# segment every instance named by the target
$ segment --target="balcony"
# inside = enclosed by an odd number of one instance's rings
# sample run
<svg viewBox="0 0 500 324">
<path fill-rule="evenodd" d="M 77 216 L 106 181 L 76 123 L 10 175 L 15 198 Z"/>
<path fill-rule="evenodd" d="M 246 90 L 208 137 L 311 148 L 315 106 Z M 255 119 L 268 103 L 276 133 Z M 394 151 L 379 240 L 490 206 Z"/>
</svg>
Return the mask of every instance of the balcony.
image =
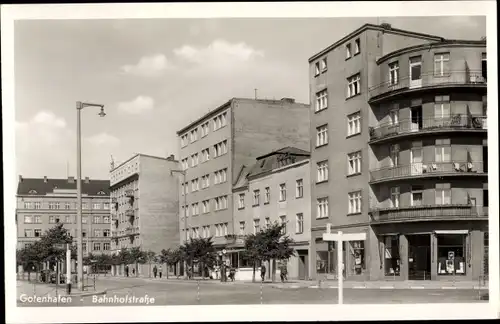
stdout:
<svg viewBox="0 0 500 324">
<path fill-rule="evenodd" d="M 482 87 L 486 88 L 487 81 L 481 70 L 477 71 L 473 71 L 466 69 L 464 70 L 454 71 L 450 71 L 443 75 L 435 75 L 434 71 L 422 73 L 420 74 L 420 78 L 412 78 L 408 75 L 399 78 L 396 83 L 394 83 L 387 81 L 370 88 L 369 90 L 370 102 L 376 102 L 385 99 L 394 95 L 406 92 L 418 91 L 421 89 L 437 87 Z"/>
<path fill-rule="evenodd" d="M 132 209 L 129 209 L 125 210 L 125 216 L 130 217 L 136 216 L 135 215 L 134 210 Z"/>
<path fill-rule="evenodd" d="M 462 162 L 455 161 L 451 162 L 424 162 L 412 163 L 408 165 L 402 165 L 378 169 L 370 171 L 370 183 L 372 184 L 389 181 L 411 178 L 427 178 L 449 176 L 487 176 L 487 172 L 483 169 L 483 162 Z"/>
<path fill-rule="evenodd" d="M 392 223 L 407 222 L 428 221 L 461 220 L 488 220 L 488 207 L 467 205 L 427 205 L 425 206 L 412 206 L 396 208 L 382 209 L 374 209 L 370 211 L 370 222 L 373 224 Z"/>
<path fill-rule="evenodd" d="M 134 191 L 133 189 L 129 189 L 125 191 L 125 197 L 132 198 L 134 197 Z"/>
<path fill-rule="evenodd" d="M 127 235 L 134 235 L 139 234 L 139 229 L 138 227 L 134 227 L 130 226 L 128 227 L 124 230 L 124 234 Z"/>
<path fill-rule="evenodd" d="M 449 117 L 438 117 L 426 118 L 421 121 L 417 122 L 407 119 L 402 120 L 397 123 L 392 123 L 392 122 L 380 124 L 378 127 L 369 127 L 370 144 L 378 143 L 401 137 L 419 135 L 423 134 L 455 131 L 462 132 L 478 132 L 476 131 L 486 132 L 487 126 L 487 116 L 471 116 L 457 114 Z"/>
</svg>

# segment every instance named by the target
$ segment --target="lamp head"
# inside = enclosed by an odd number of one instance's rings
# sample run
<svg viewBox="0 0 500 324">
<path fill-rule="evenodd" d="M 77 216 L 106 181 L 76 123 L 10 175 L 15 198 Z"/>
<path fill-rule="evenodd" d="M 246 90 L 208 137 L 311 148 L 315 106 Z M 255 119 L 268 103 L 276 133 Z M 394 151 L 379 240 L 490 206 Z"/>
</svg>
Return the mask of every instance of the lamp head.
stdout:
<svg viewBox="0 0 500 324">
<path fill-rule="evenodd" d="M 101 110 L 99 114 L 97 114 L 101 117 L 107 116 L 106 115 L 106 113 L 104 111 L 104 106 L 101 106 Z"/>
</svg>

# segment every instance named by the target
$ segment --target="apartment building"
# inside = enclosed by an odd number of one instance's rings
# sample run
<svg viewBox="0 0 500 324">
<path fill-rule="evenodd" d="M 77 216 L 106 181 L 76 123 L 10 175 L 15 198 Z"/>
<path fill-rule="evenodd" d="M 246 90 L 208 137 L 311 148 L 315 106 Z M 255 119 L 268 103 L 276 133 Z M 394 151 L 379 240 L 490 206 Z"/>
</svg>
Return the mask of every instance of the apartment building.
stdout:
<svg viewBox="0 0 500 324">
<path fill-rule="evenodd" d="M 294 99 L 286 98 L 279 100 L 249 99 L 234 98 L 176 132 L 179 138 L 181 167 L 185 172 L 185 183 L 181 183 L 181 204 L 179 212 L 180 224 L 180 241 L 184 242 L 186 235 L 184 231 L 184 213 L 186 211 L 187 237 L 212 237 L 216 247 L 222 249 L 235 242 L 232 237 L 237 231 L 233 218 L 233 203 L 232 192 L 233 186 L 243 167 L 254 164 L 257 157 L 282 147 L 293 146 L 303 149 L 309 148 L 309 104 L 296 103 Z"/>
<path fill-rule="evenodd" d="M 141 154 L 137 154 L 115 167 L 114 164 L 110 171 L 110 192 L 112 207 L 111 211 L 112 221 L 110 226 L 111 234 L 111 249 L 113 253 L 117 253 L 124 248 L 140 247 L 143 251 L 153 251 L 159 254 L 164 249 L 179 247 L 178 196 L 179 198 L 177 177 L 170 172 L 178 169 L 178 162 L 173 155 L 166 158 Z M 137 270 L 139 275 L 149 273 L 149 265 L 140 265 Z M 124 266 L 114 266 L 112 271 L 121 275 L 124 271 Z M 130 271 L 136 265 L 129 265 Z"/>
<path fill-rule="evenodd" d="M 77 231 L 76 213 L 77 209 L 77 197 L 76 180 L 73 176 L 66 179 L 32 178 L 24 178 L 20 175 L 16 197 L 17 203 L 16 214 L 17 236 L 18 249 L 34 243 L 44 232 L 61 222 L 72 236 L 76 245 Z M 82 180 L 82 218 L 83 250 L 85 256 L 88 252 L 96 254 L 110 252 L 110 196 L 108 180 L 94 180 L 87 177 Z"/>
<path fill-rule="evenodd" d="M 309 184 L 310 176 L 309 152 L 292 147 L 285 147 L 257 158 L 254 164 L 243 170 L 233 189 L 233 205 L 234 223 L 237 225 L 235 251 L 243 250 L 244 235 L 255 233 L 276 222 L 286 224 L 284 234 L 295 240 L 293 246 L 296 254 L 287 261 L 288 279 L 308 279 L 311 271 L 310 252 L 311 222 L 311 204 Z M 253 267 L 237 252 L 232 254 L 231 264 L 238 268 L 237 280 L 252 280 Z M 266 265 L 268 278 L 271 276 L 273 263 Z"/>
<path fill-rule="evenodd" d="M 311 160 L 313 181 L 311 185 L 313 211 L 311 248 L 316 266 L 315 277 L 336 273 L 336 246 L 321 239 L 328 222 L 334 231 L 341 230 L 345 233 L 366 232 L 366 241 L 347 242 L 343 244 L 344 274 L 348 280 L 378 280 L 388 278 L 395 280 L 475 280 L 485 271 L 488 230 L 488 158 L 486 116 L 486 41 L 448 40 L 441 37 L 397 29 L 388 24 L 376 25 L 366 24 L 310 58 L 311 118 Z"/>
</svg>

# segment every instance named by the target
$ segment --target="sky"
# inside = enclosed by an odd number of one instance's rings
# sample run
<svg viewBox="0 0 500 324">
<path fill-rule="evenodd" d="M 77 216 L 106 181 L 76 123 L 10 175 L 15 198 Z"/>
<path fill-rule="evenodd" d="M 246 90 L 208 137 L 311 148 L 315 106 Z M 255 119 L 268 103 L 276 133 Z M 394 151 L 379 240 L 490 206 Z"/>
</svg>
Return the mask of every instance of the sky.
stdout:
<svg viewBox="0 0 500 324">
<path fill-rule="evenodd" d="M 116 163 L 121 163 L 136 153 L 141 153 L 165 157 L 173 153 L 178 158 L 178 130 L 233 97 L 253 98 L 255 88 L 259 98 L 278 99 L 285 97 L 295 98 L 298 102 L 309 103 L 308 58 L 366 23 L 390 23 L 394 27 L 456 39 L 479 39 L 486 35 L 486 18 L 480 17 L 456 16 L 452 17 L 346 18 L 293 18 L 151 19 L 61 20 L 17 20 L 14 26 L 14 40 L 16 163 L 17 174 L 27 177 L 47 177 L 60 178 L 76 175 L 76 101 L 105 104 L 106 117 L 100 119 L 97 108 L 85 108 L 82 112 L 82 176 L 94 179 L 108 179 L 111 155 Z"/>
</svg>

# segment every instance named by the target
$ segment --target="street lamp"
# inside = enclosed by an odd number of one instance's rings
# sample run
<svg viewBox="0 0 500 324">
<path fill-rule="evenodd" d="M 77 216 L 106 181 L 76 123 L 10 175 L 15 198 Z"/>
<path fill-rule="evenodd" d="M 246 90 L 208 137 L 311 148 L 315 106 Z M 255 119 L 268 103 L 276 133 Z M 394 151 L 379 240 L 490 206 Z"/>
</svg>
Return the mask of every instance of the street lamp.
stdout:
<svg viewBox="0 0 500 324">
<path fill-rule="evenodd" d="M 184 187 L 186 184 L 186 171 L 182 170 L 171 170 L 171 175 L 175 174 L 173 173 L 178 173 L 182 175 L 183 177 L 183 181 L 182 188 L 184 196 L 184 226 L 185 242 L 186 244 L 188 240 L 187 221 L 187 189 L 186 191 Z M 184 277 L 186 280 L 187 276 L 187 263 L 185 259 L 184 261 Z"/>
<path fill-rule="evenodd" d="M 81 176 L 81 109 L 88 107 L 100 107 L 99 117 L 103 117 L 106 115 L 104 111 L 104 105 L 98 104 L 80 102 L 76 102 L 77 116 L 77 247 L 77 276 L 78 286 L 81 291 L 83 291 L 83 247 L 82 240 L 83 242 L 82 233 L 82 199 Z"/>
</svg>

